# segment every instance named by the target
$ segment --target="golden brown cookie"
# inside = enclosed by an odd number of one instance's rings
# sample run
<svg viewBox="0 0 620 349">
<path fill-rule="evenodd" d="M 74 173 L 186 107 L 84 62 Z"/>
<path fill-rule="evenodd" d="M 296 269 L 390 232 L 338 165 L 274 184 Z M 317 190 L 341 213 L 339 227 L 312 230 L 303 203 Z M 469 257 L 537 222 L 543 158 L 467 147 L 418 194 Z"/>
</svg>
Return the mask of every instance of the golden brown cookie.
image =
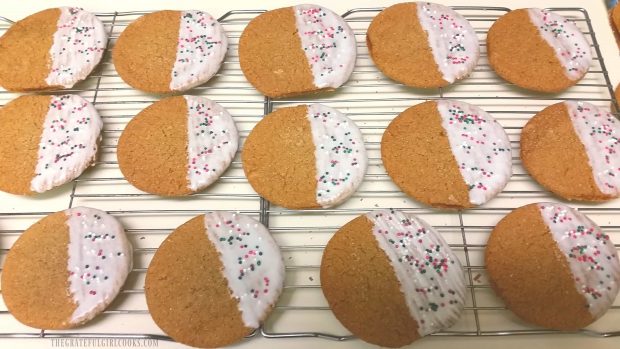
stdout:
<svg viewBox="0 0 620 349">
<path fill-rule="evenodd" d="M 409 2 L 390 6 L 377 15 L 370 24 L 366 39 L 369 52 L 374 62 L 381 71 L 390 78 L 409 86 L 424 88 L 434 88 L 448 85 L 467 76 L 476 66 L 479 56 L 479 45 L 475 31 L 465 18 L 451 9 L 442 5 L 425 2 Z"/>
<path fill-rule="evenodd" d="M 203 97 L 186 95 L 166 98 L 151 105 L 142 111 L 128 123 L 118 142 L 117 154 L 120 170 L 129 182 L 139 189 L 150 193 L 167 196 L 186 195 L 203 190 L 219 178 L 232 162 L 238 147 L 238 133 L 232 118 L 225 109 L 215 102 Z"/>
<path fill-rule="evenodd" d="M 79 326 L 89 321 L 108 306 L 119 292 L 131 269 L 132 261 L 132 247 L 125 235 L 124 229 L 115 218 L 102 211 L 85 207 L 76 207 L 47 216 L 36 223 L 24 232 L 14 244 L 7 255 L 2 274 L 2 295 L 8 309 L 15 318 L 26 325 L 43 329 L 65 329 Z"/>
<path fill-rule="evenodd" d="M 499 18 L 489 30 L 487 37 L 487 47 L 489 62 L 492 67 L 499 76 L 516 85 L 528 89 L 541 92 L 560 92 L 574 85 L 587 73 L 592 61 L 590 46 L 587 40 L 574 23 L 555 13 L 534 8 L 514 10 Z"/>
<path fill-rule="evenodd" d="M 513 211 L 501 220 L 490 235 L 486 251 L 486 264 L 493 288 L 505 302 L 508 308 L 525 321 L 548 328 L 563 330 L 575 330 L 585 327 L 603 315 L 612 304 L 617 294 L 620 280 L 620 264 L 614 245 L 595 223 L 576 210 L 560 203 L 538 203 L 521 207 Z"/>
<path fill-rule="evenodd" d="M 15 194 L 26 195 L 41 193 L 75 179 L 95 161 L 103 122 L 92 104 L 77 95 L 43 96 L 28 95 L 19 97 L 5 105 L 0 111 L 0 128 L 3 132 L 3 140 L 0 144 L 0 190 Z"/>
<path fill-rule="evenodd" d="M 381 346 L 398 347 L 406 345 L 424 336 L 447 328 L 454 324 L 462 311 L 465 299 L 465 284 L 462 266 L 447 244 L 435 230 L 425 222 L 413 215 L 397 211 L 379 210 L 357 217 L 338 230 L 326 246 L 321 263 L 321 284 L 323 292 L 334 314 L 345 327 L 364 341 Z"/>
<path fill-rule="evenodd" d="M 328 9 L 317 5 L 297 5 L 265 12 L 253 19 L 244 30 L 239 40 L 239 56 L 241 69 L 250 83 L 264 95 L 275 98 L 297 95 L 324 90 L 334 90 L 347 81 L 352 72 L 356 57 L 356 41 L 352 30 L 342 18 Z"/>
<path fill-rule="evenodd" d="M 118 38 L 113 51 L 113 58 L 116 70 L 126 83 L 139 90 L 155 93 L 168 93 L 187 90 L 206 82 L 219 70 L 227 51 L 228 41 L 222 26 L 208 13 L 200 11 L 176 11 L 164 10 L 144 15 L 128 25 Z"/>
<path fill-rule="evenodd" d="M 610 25 L 614 34 L 614 36 L 616 40 L 617 45 L 620 47 L 620 33 L 618 28 L 620 28 L 620 7 L 617 5 L 608 11 Z"/>
<path fill-rule="evenodd" d="M 405 110 L 390 123 L 384 133 L 381 144 L 381 155 L 386 171 L 398 187 L 408 195 L 421 202 L 435 207 L 448 208 L 466 208 L 484 204 L 502 190 L 508 181 L 512 171 L 510 143 L 502 127 L 487 113 L 478 107 L 454 100 L 441 100 L 422 103 Z"/>
<path fill-rule="evenodd" d="M 256 192 L 273 203 L 288 208 L 308 208 L 331 207 L 347 199 L 362 182 L 367 166 L 367 158 L 362 136 L 354 122 L 336 110 L 320 104 L 282 108 L 264 117 L 254 128 L 246 140 L 242 156 L 243 167 L 248 180 Z"/>
<path fill-rule="evenodd" d="M 238 341 L 260 326 L 272 310 L 283 288 L 284 266 L 278 247 L 264 226 L 250 217 L 229 212 L 215 212 L 195 217 L 172 232 L 158 249 L 149 266 L 145 282 L 145 291 L 148 308 L 158 326 L 175 340 L 183 344 L 204 348 L 213 348 L 228 345 Z"/>
<path fill-rule="evenodd" d="M 619 151 L 620 124 L 612 114 L 589 103 L 584 102 L 566 101 L 549 106 L 534 116 L 523 128 L 521 138 L 521 157 L 524 167 L 538 183 L 555 194 L 569 200 L 601 201 L 613 199 L 620 195 L 620 157 Z"/>
<path fill-rule="evenodd" d="M 37 91 L 72 87 L 75 83 L 84 79 L 89 75 L 101 59 L 107 43 L 107 33 L 101 21 L 94 15 L 80 8 L 72 7 L 60 7 L 45 10 L 29 16 L 13 24 L 9 29 L 0 39 L 0 85 L 9 91 Z"/>
</svg>

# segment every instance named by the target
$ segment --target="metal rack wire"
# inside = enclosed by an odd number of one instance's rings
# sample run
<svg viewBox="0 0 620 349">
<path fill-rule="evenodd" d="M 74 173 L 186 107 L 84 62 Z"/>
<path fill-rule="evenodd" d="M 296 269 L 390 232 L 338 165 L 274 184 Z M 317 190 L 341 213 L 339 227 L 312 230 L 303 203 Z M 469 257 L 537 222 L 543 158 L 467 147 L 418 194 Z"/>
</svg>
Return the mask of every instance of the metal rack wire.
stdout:
<svg viewBox="0 0 620 349">
<path fill-rule="evenodd" d="M 151 11 L 98 13 L 111 35 L 102 64 L 87 80 L 74 88 L 61 92 L 80 94 L 95 104 L 105 122 L 102 150 L 97 166 L 69 184 L 33 200 L 0 195 L 0 263 L 13 242 L 31 223 L 52 212 L 80 205 L 87 205 L 106 210 L 122 220 L 134 245 L 134 266 L 127 283 L 116 301 L 94 322 L 82 328 L 69 331 L 35 331 L 16 322 L 8 313 L 4 304 L 0 302 L 0 338 L 114 338 L 171 340 L 152 323 L 144 300 L 143 283 L 149 260 L 168 233 L 189 218 L 208 210 L 225 209 L 234 210 L 257 217 L 269 227 L 281 247 L 285 259 L 287 274 L 284 293 L 268 321 L 250 336 L 273 338 L 317 337 L 340 341 L 352 338 L 332 315 L 321 293 L 319 278 L 319 266 L 322 250 L 333 232 L 355 216 L 377 208 L 394 208 L 416 213 L 438 228 L 462 260 L 467 278 L 468 296 L 463 318 L 452 328 L 435 336 L 494 336 L 560 333 L 531 327 L 518 321 L 493 294 L 486 278 L 482 256 L 488 234 L 499 218 L 514 208 L 531 202 L 556 200 L 531 180 L 521 166 L 518 156 L 518 138 L 521 128 L 529 117 L 547 105 L 566 99 L 583 99 L 602 106 L 616 105 L 613 90 L 588 13 L 582 8 L 551 8 L 574 20 L 592 44 L 594 65 L 582 81 L 563 95 L 532 94 L 497 78 L 488 65 L 484 38 L 492 22 L 510 9 L 501 7 L 458 6 L 453 8 L 468 18 L 479 36 L 482 49 L 480 64 L 469 78 L 450 87 L 434 90 L 420 90 L 409 88 L 388 80 L 376 70 L 369 57 L 365 45 L 365 33 L 370 20 L 383 8 L 365 8 L 353 9 L 343 14 L 354 30 L 358 43 L 358 61 L 350 81 L 337 91 L 303 98 L 272 100 L 259 95 L 245 80 L 239 68 L 237 50 L 240 33 L 250 19 L 264 10 L 233 10 L 219 18 L 230 38 L 230 49 L 222 69 L 214 80 L 189 92 L 214 99 L 229 109 L 237 124 L 243 142 L 249 131 L 262 116 L 281 106 L 312 101 L 330 105 L 348 114 L 361 127 L 369 154 L 369 169 L 363 185 L 349 201 L 336 208 L 320 210 L 289 210 L 272 206 L 253 192 L 244 176 L 238 154 L 231 167 L 215 185 L 204 192 L 185 199 L 167 199 L 140 192 L 130 186 L 121 175 L 116 160 L 116 143 L 125 124 L 139 111 L 158 97 L 137 92 L 123 83 L 113 69 L 110 50 L 119 34 L 132 20 Z M 499 196 L 484 206 L 465 211 L 440 211 L 421 206 L 404 195 L 393 185 L 382 167 L 379 152 L 381 134 L 391 119 L 406 108 L 426 99 L 456 98 L 479 105 L 495 116 L 508 132 L 513 149 L 514 172 L 511 182 Z M 576 205 L 595 219 L 616 241 L 620 241 L 620 205 L 613 202 L 596 206 Z M 616 319 L 620 318 L 620 303 L 616 302 L 604 319 L 580 333 L 600 337 L 620 336 Z M 0 91 L 0 103 L 4 104 L 17 95 Z M 0 31 L 6 30 L 13 21 L 0 16 Z"/>
</svg>

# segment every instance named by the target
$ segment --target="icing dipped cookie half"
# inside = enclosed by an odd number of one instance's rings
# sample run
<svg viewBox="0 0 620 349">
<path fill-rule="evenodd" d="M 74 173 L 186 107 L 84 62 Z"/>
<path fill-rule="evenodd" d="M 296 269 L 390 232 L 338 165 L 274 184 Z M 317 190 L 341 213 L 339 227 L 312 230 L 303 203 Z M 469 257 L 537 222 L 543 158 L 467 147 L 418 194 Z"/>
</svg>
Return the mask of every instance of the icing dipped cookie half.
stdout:
<svg viewBox="0 0 620 349">
<path fill-rule="evenodd" d="M 29 16 L 13 24 L 0 39 L 0 85 L 9 91 L 35 91 L 70 88 L 76 83 L 86 78 L 100 61 L 107 44 L 108 35 L 101 21 L 93 14 L 76 7 L 61 7 L 44 10 Z"/>
<path fill-rule="evenodd" d="M 512 163 L 510 142 L 503 128 L 490 114 L 475 106 L 455 100 L 440 100 L 424 102 L 409 108 L 396 117 L 388 126 L 384 133 L 381 143 L 381 155 L 385 169 L 396 185 L 408 195 L 421 202 L 434 207 L 447 208 L 467 208 L 483 204 L 503 190 L 510 178 L 512 171 Z"/>
<path fill-rule="evenodd" d="M 143 110 L 128 123 L 119 140 L 117 151 L 120 170 L 129 182 L 137 188 L 149 193 L 166 196 L 188 195 L 203 190 L 217 180 L 231 164 L 238 148 L 238 134 L 234 121 L 228 112 L 220 104 L 203 97 L 186 95 L 166 98 L 156 102 Z"/>
<path fill-rule="evenodd" d="M 427 2 L 408 2 L 390 6 L 377 15 L 370 24 L 367 34 L 367 45 L 371 56 L 376 66 L 388 77 L 409 86 L 421 88 L 434 88 L 446 86 L 466 77 L 476 66 L 480 55 L 477 35 L 471 25 L 463 16 L 446 6 Z"/>
<path fill-rule="evenodd" d="M 487 46 L 489 63 L 498 75 L 509 82 L 526 89 L 542 92 L 560 92 L 576 84 L 587 72 L 592 62 L 592 56 L 589 42 L 584 35 L 573 22 L 553 12 L 534 8 L 512 10 L 498 19 L 489 30 L 487 37 Z"/>
<path fill-rule="evenodd" d="M 221 347 L 239 341 L 260 326 L 271 312 L 282 290 L 285 268 L 279 249 L 269 232 L 261 223 L 247 216 L 229 212 L 214 212 L 195 217 L 172 232 L 157 250 L 148 268 L 145 283 L 145 291 L 148 308 L 154 320 L 160 328 L 178 342 L 196 347 L 209 348 Z"/>
<path fill-rule="evenodd" d="M 241 69 L 249 82 L 264 95 L 274 98 L 298 95 L 325 90 L 334 90 L 346 82 L 353 71 L 357 53 L 354 33 L 344 19 L 325 7 L 305 4 L 268 11 L 254 18 L 243 31 L 239 43 L 239 56 Z"/>
<path fill-rule="evenodd" d="M 549 106 L 531 118 L 522 130 L 521 139 L 521 157 L 524 167 L 538 183 L 555 194 L 569 200 L 602 201 L 614 199 L 620 195 L 620 140 L 620 123 L 611 113 L 590 103 L 578 101 L 566 101 Z"/>
<path fill-rule="evenodd" d="M 369 343 L 389 347 L 402 347 L 422 337 L 450 327 L 457 321 L 464 307 L 466 289 L 464 274 L 460 262 L 443 238 L 427 223 L 414 215 L 397 211 L 379 210 L 357 217 L 338 230 L 326 246 L 321 263 L 321 283 L 323 292 L 334 314 L 341 323 L 356 336 Z"/>
<path fill-rule="evenodd" d="M 620 278 L 620 264 L 614 244 L 596 223 L 580 212 L 566 205 L 557 203 L 535 203 L 515 209 L 498 223 L 489 237 L 485 259 L 492 287 L 505 302 L 508 308 L 525 321 L 547 328 L 562 330 L 575 330 L 585 327 L 602 316 L 612 304 L 617 295 Z"/>
<path fill-rule="evenodd" d="M 321 104 L 312 104 L 281 108 L 265 116 L 252 130 L 245 142 L 242 157 L 243 168 L 249 182 L 258 194 L 277 205 L 292 209 L 330 207 L 337 205 L 352 195 L 362 182 L 367 168 L 367 155 L 361 133 L 353 121 L 337 110 Z"/>
<path fill-rule="evenodd" d="M 100 210 L 84 207 L 77 207 L 52 214 L 40 220 L 25 231 L 9 250 L 3 267 L 2 278 L 2 295 L 9 312 L 23 324 L 40 329 L 65 329 L 79 326 L 91 320 L 111 303 L 119 292 L 132 267 L 132 247 L 125 234 L 123 227 L 115 218 Z"/>
<path fill-rule="evenodd" d="M 3 133 L 3 140 L 0 144 L 0 190 L 14 194 L 27 195 L 44 192 L 75 179 L 95 161 L 103 123 L 98 113 L 91 103 L 76 95 L 62 95 L 58 96 L 42 95 L 28 95 L 19 97 L 5 105 L 0 111 L 0 128 Z"/>
<path fill-rule="evenodd" d="M 144 15 L 133 22 L 122 32 L 113 49 L 113 59 L 117 72 L 126 83 L 135 88 L 146 92 L 157 93 L 170 93 L 189 90 L 210 80 L 217 72 L 222 64 L 228 48 L 228 41 L 223 28 L 216 19 L 206 12 L 194 10 L 180 11 L 163 10 Z"/>
</svg>

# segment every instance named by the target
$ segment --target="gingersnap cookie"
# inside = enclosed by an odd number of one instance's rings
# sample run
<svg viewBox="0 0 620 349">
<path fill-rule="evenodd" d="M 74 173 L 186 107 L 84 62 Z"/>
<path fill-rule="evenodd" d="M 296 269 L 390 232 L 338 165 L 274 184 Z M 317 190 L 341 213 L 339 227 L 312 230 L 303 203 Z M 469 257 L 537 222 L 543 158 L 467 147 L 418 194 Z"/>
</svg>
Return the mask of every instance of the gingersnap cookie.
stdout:
<svg viewBox="0 0 620 349">
<path fill-rule="evenodd" d="M 465 280 L 461 264 L 442 237 L 427 223 L 414 215 L 397 211 L 379 210 L 359 216 L 339 229 L 326 246 L 321 263 L 321 284 L 323 292 L 335 316 L 350 331 L 364 341 L 381 346 L 398 347 L 406 345 L 424 336 L 448 328 L 455 323 L 463 310 L 465 299 Z"/>
<path fill-rule="evenodd" d="M 188 90 L 206 82 L 214 76 L 221 66 L 228 48 L 228 41 L 223 28 L 210 14 L 202 11 L 176 11 L 164 10 L 144 15 L 128 25 L 118 38 L 113 50 L 113 59 L 115 67 L 121 78 L 132 87 L 143 91 L 155 93 L 168 93 Z"/>
<path fill-rule="evenodd" d="M 446 86 L 469 75 L 476 65 L 479 57 L 479 45 L 477 36 L 471 25 L 463 16 L 446 6 L 427 2 L 407 2 L 393 5 L 385 9 L 375 17 L 369 26 L 366 39 L 369 52 L 376 66 L 388 77 L 409 86 L 424 88 L 434 88 Z"/>
<path fill-rule="evenodd" d="M 535 8 L 513 10 L 499 18 L 490 28 L 487 37 L 487 47 L 489 63 L 498 75 L 504 79 L 520 87 L 541 92 L 560 92 L 576 84 L 587 72 L 592 62 L 590 45 L 585 37 L 573 22 L 555 13 Z"/>
<path fill-rule="evenodd" d="M 228 112 L 217 103 L 206 98 L 186 95 L 166 98 L 157 102 L 144 109 L 128 123 L 118 142 L 117 154 L 120 170 L 129 182 L 141 191 L 164 196 L 187 195 L 203 190 L 217 180 L 230 165 L 238 148 L 238 134 L 234 121 Z"/>
<path fill-rule="evenodd" d="M 538 183 L 555 194 L 569 200 L 602 201 L 620 197 L 620 144 L 620 123 L 611 113 L 586 102 L 566 101 L 549 106 L 534 116 L 523 128 L 521 138 L 521 157 L 524 167 Z"/>
<path fill-rule="evenodd" d="M 3 139 L 0 143 L 0 190 L 13 194 L 26 195 L 41 193 L 75 179 L 95 161 L 102 127 L 102 121 L 98 113 L 91 103 L 76 95 L 44 96 L 29 95 L 16 98 L 0 109 L 0 128 L 3 133 Z"/>
<path fill-rule="evenodd" d="M 247 216 L 229 212 L 214 212 L 195 217 L 173 231 L 158 249 L 149 266 L 145 282 L 145 292 L 148 308 L 154 320 L 163 331 L 177 341 L 190 346 L 214 348 L 231 344 L 240 340 L 260 326 L 272 310 L 282 290 L 285 270 L 279 249 L 269 232 L 261 223 Z"/>
<path fill-rule="evenodd" d="M 314 5 L 303 4 L 274 10 L 263 13 L 250 21 L 240 37 L 239 46 L 239 56 L 241 69 L 249 82 L 264 95 L 275 98 L 297 95 L 324 90 L 335 90 L 347 81 L 353 70 L 357 54 L 355 37 L 353 32 L 344 19 L 325 7 Z"/>
<path fill-rule="evenodd" d="M 361 133 L 354 122 L 338 111 L 322 104 L 311 104 L 292 107 L 281 108 L 265 116 L 252 130 L 245 142 L 242 157 L 243 168 L 250 184 L 258 194 L 276 204 L 290 209 L 332 207 L 346 200 L 359 186 L 363 180 L 367 165 L 367 157 Z"/>
<path fill-rule="evenodd" d="M 91 320 L 111 303 L 119 292 L 132 267 L 132 247 L 121 224 L 113 217 L 102 211 L 86 207 L 77 207 L 49 215 L 40 220 L 24 232 L 9 250 L 5 260 L 1 277 L 3 299 L 10 313 L 18 320 L 28 326 L 44 329 L 65 329 L 77 327 Z"/>
<path fill-rule="evenodd" d="M 547 328 L 562 330 L 575 330 L 585 327 L 602 316 L 612 304 L 617 294 L 620 280 L 620 264 L 616 249 L 608 236 L 590 219 L 571 207 L 557 203 L 535 203 L 518 208 L 502 219 L 491 233 L 486 250 L 486 264 L 492 287 L 505 302 L 508 308 L 523 320 Z"/>
<path fill-rule="evenodd" d="M 467 208 L 483 204 L 502 191 L 511 176 L 512 168 L 510 142 L 501 125 L 490 115 L 478 107 L 455 100 L 439 100 L 425 102 L 409 108 L 396 117 L 388 126 L 382 138 L 381 147 L 382 160 L 388 174 L 399 188 L 411 197 L 430 206 L 446 208 Z"/>
<path fill-rule="evenodd" d="M 61 7 L 44 10 L 29 16 L 13 24 L 0 39 L 0 85 L 4 88 L 11 91 L 35 91 L 65 88 L 70 88 L 76 83 L 86 78 L 100 61 L 106 46 L 108 35 L 101 21 L 93 14 L 76 7 Z"/>
</svg>

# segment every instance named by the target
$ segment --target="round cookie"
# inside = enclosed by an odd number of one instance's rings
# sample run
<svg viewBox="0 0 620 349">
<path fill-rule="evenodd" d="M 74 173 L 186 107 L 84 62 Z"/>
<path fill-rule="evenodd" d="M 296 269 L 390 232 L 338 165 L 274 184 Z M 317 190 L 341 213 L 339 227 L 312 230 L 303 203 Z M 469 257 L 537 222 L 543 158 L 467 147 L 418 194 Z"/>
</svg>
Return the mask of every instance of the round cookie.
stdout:
<svg viewBox="0 0 620 349">
<path fill-rule="evenodd" d="M 467 208 L 483 204 L 502 191 L 511 176 L 512 168 L 510 142 L 503 128 L 487 113 L 478 107 L 455 100 L 439 100 L 425 102 L 409 108 L 396 117 L 388 126 L 384 133 L 381 144 L 381 156 L 387 172 L 397 186 L 411 197 L 430 206 L 444 208 Z"/>
<path fill-rule="evenodd" d="M 560 92 L 576 84 L 587 72 L 592 62 L 590 45 L 585 37 L 573 22 L 555 13 L 535 8 L 513 10 L 499 18 L 489 30 L 487 37 L 487 47 L 489 63 L 498 75 L 509 82 L 526 89 L 542 92 Z"/>
<path fill-rule="evenodd" d="M 463 309 L 465 300 L 465 279 L 461 264 L 442 237 L 428 224 L 414 215 L 397 211 L 379 210 L 357 217 L 338 230 L 326 246 L 321 263 L 321 284 L 323 292 L 334 314 L 347 329 L 364 341 L 381 346 L 401 347 L 429 334 L 448 328 L 455 323 Z"/>
<path fill-rule="evenodd" d="M 408 2 L 390 6 L 377 15 L 369 26 L 366 39 L 369 52 L 376 66 L 388 77 L 409 86 L 424 88 L 434 88 L 446 86 L 469 75 L 476 65 L 479 57 L 479 45 L 477 35 L 468 21 L 462 16 L 448 7 L 428 2 Z"/>
<path fill-rule="evenodd" d="M 0 85 L 4 88 L 11 91 L 36 91 L 69 88 L 89 75 L 102 58 L 107 42 L 108 36 L 103 24 L 95 15 L 80 8 L 74 7 L 60 7 L 45 10 L 29 16 L 13 24 L 0 39 Z"/>
<path fill-rule="evenodd" d="M 132 268 L 132 247 L 125 234 L 123 227 L 115 218 L 100 210 L 84 207 L 77 207 L 46 216 L 26 230 L 13 245 L 6 256 L 1 277 L 3 299 L 10 313 L 18 320 L 28 326 L 43 329 L 65 329 L 77 327 L 91 320 L 111 303 L 119 292 Z"/>
<path fill-rule="evenodd" d="M 297 95 L 324 90 L 334 90 L 346 82 L 353 71 L 357 53 L 354 33 L 344 19 L 325 7 L 314 5 L 303 4 L 269 11 L 258 16 L 248 23 L 240 38 L 239 45 L 239 58 L 242 71 L 249 82 L 264 95 L 275 98 Z"/>
<path fill-rule="evenodd" d="M 214 212 L 195 217 L 172 232 L 159 248 L 150 263 L 145 280 L 145 291 L 148 308 L 154 320 L 160 328 L 178 342 L 195 347 L 212 348 L 228 345 L 240 340 L 260 326 L 272 310 L 282 290 L 285 270 L 279 249 L 269 232 L 263 225 L 250 217 L 229 212 Z"/>
<path fill-rule="evenodd" d="M 259 195 L 280 206 L 292 209 L 332 207 L 347 199 L 361 184 L 367 168 L 367 157 L 361 133 L 354 122 L 338 111 L 322 104 L 311 104 L 282 108 L 265 116 L 253 129 L 246 140 L 242 156 L 243 169 L 250 184 Z"/>
<path fill-rule="evenodd" d="M 233 119 L 225 109 L 215 102 L 203 97 L 185 95 L 166 98 L 155 103 L 144 109 L 128 123 L 118 142 L 117 154 L 120 170 L 129 182 L 137 188 L 148 193 L 166 196 L 187 195 L 203 190 L 217 180 L 232 162 L 238 148 L 238 133 Z"/>
<path fill-rule="evenodd" d="M 620 33 L 618 29 L 619 27 L 620 29 L 620 6 L 617 5 L 608 11 L 609 15 L 609 19 L 610 25 L 614 34 L 618 47 L 620 47 Z"/>
<path fill-rule="evenodd" d="M 14 194 L 25 195 L 41 193 L 75 179 L 95 161 L 102 127 L 102 120 L 91 103 L 76 95 L 45 96 L 29 95 L 16 98 L 0 109 L 0 127 L 3 133 L 3 140 L 0 144 L 0 190 Z"/>
<path fill-rule="evenodd" d="M 113 59 L 115 67 L 121 78 L 129 85 L 140 90 L 153 93 L 168 93 L 188 90 L 206 82 L 214 76 L 221 66 L 228 48 L 228 41 L 222 25 L 208 13 L 194 10 L 184 11 L 176 11 L 165 10 L 144 15 L 128 25 L 118 38 L 113 50 Z"/>
<path fill-rule="evenodd" d="M 575 330 L 585 327 L 603 315 L 612 304 L 617 294 L 620 280 L 620 263 L 614 245 L 595 223 L 575 209 L 559 203 L 536 203 L 521 207 L 511 212 L 498 223 L 489 238 L 486 250 L 486 264 L 492 287 L 505 302 L 508 308 L 525 321 L 547 328 L 562 330 Z"/>
<path fill-rule="evenodd" d="M 612 114 L 586 102 L 566 101 L 549 106 L 534 116 L 523 128 L 521 136 L 521 157 L 524 167 L 537 182 L 555 194 L 569 200 L 602 201 L 620 197 L 620 144 L 620 123 Z"/>
</svg>

